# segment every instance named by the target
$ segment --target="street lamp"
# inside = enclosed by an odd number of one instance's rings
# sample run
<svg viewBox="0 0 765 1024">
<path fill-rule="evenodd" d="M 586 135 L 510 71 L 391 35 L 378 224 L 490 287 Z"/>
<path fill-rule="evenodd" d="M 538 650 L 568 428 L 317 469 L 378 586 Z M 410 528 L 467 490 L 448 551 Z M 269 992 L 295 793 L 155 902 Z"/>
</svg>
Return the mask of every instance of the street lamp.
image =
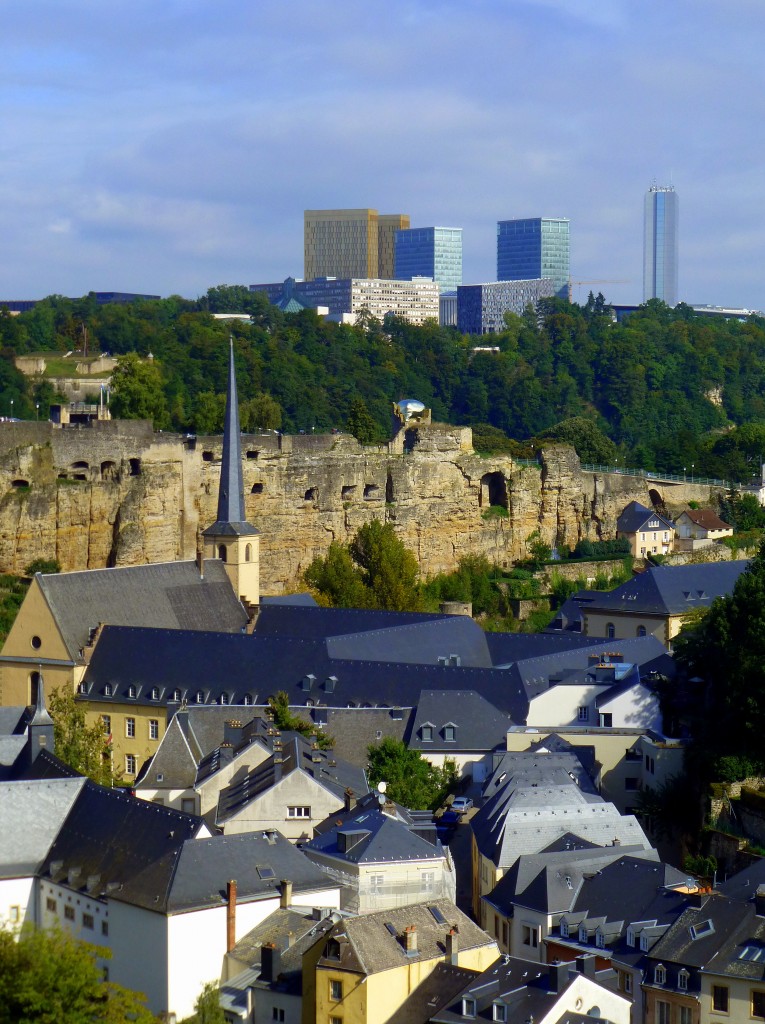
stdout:
<svg viewBox="0 0 765 1024">
<path fill-rule="evenodd" d="M 686 469 L 685 465 L 683 469 L 684 473 L 684 481 L 687 481 Z"/>
<path fill-rule="evenodd" d="M 13 418 L 13 414 L 14 400 L 12 397 L 10 400 L 11 418 Z"/>
<path fill-rule="evenodd" d="M 39 402 L 37 402 L 36 405 L 36 419 L 40 420 L 39 419 Z"/>
<path fill-rule="evenodd" d="M 693 482 L 694 474 L 694 469 L 695 465 L 696 464 L 692 463 L 691 470 L 691 482 Z"/>
</svg>

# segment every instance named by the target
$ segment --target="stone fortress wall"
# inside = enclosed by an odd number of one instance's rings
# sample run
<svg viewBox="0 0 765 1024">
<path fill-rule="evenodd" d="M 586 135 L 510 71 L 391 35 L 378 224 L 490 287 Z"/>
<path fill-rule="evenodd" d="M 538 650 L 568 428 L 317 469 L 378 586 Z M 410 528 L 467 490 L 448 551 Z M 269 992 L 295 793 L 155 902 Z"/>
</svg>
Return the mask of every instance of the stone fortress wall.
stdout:
<svg viewBox="0 0 765 1024">
<path fill-rule="evenodd" d="M 386 446 L 363 447 L 347 434 L 286 436 L 272 433 L 241 436 L 248 519 L 261 531 L 261 592 L 278 594 L 298 588 L 300 575 L 316 555 L 325 553 L 331 540 L 348 541 L 360 526 L 376 517 L 393 523 L 398 535 L 417 557 L 425 576 L 453 569 L 463 554 L 482 554 L 503 567 L 526 556 L 528 537 L 537 530 L 546 542 L 571 545 L 581 538 L 613 538 L 618 514 L 633 498 L 649 505 L 656 496 L 673 512 L 692 499 L 704 503 L 713 499 L 709 488 L 696 484 L 663 484 L 634 477 L 583 472 L 572 448 L 552 445 L 541 452 L 539 466 L 518 465 L 511 457 L 482 457 L 473 452 L 470 428 L 426 424 L 410 426 Z M 21 572 L 34 558 L 57 558 L 64 571 L 195 557 L 198 532 L 215 520 L 222 438 L 155 433 L 145 421 L 106 421 L 87 427 L 55 427 L 48 423 L 0 423 L 0 572 Z M 508 515 L 486 515 L 490 506 L 503 506 Z"/>
</svg>

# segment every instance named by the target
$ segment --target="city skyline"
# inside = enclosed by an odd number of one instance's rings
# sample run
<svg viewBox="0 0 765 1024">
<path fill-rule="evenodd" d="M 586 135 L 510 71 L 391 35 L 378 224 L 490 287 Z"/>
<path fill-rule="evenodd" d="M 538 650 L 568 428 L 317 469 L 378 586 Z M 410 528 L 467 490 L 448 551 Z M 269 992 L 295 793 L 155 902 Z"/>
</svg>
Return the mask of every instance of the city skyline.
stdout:
<svg viewBox="0 0 765 1024">
<path fill-rule="evenodd" d="M 673 181 L 683 195 L 682 284 L 679 300 L 765 308 L 765 289 L 758 265 L 765 256 L 765 239 L 753 212 L 762 209 L 764 143 L 751 128 L 764 95 L 757 39 L 765 29 L 763 5 L 743 0 L 725 6 L 681 0 L 670 6 L 649 0 L 638 8 L 624 0 L 522 0 L 512 5 L 423 0 L 354 8 L 352 19 L 343 3 L 324 10 L 298 0 L 285 19 L 283 5 L 228 0 L 225 17 L 205 4 L 168 0 L 160 12 L 144 0 L 96 9 L 80 0 L 31 6 L 12 0 L 7 5 L 4 69 L 3 293 L 20 299 L 109 289 L 194 296 L 217 284 L 281 279 L 301 269 L 303 210 L 371 206 L 382 211 L 407 210 L 413 227 L 449 223 L 463 228 L 463 282 L 487 282 L 495 277 L 496 222 L 551 213 L 571 220 L 571 269 L 575 300 L 585 300 L 590 287 L 615 302 L 638 302 L 642 296 L 642 222 L 639 198 L 652 178 Z"/>
</svg>

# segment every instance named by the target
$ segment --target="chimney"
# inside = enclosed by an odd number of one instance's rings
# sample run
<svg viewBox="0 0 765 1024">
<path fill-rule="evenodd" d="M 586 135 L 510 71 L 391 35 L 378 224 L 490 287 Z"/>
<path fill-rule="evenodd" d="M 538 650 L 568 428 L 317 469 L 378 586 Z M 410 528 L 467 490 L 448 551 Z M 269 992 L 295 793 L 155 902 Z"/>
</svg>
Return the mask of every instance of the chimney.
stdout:
<svg viewBox="0 0 765 1024">
<path fill-rule="evenodd" d="M 595 978 L 596 974 L 596 956 L 592 954 L 581 955 L 576 958 L 576 967 L 578 972 L 589 978 Z"/>
<path fill-rule="evenodd" d="M 196 541 L 196 553 L 195 562 L 199 573 L 200 579 L 204 579 L 204 542 L 200 533 L 198 531 Z"/>
<path fill-rule="evenodd" d="M 347 787 L 344 792 L 344 808 L 345 812 L 349 812 L 354 804 L 354 795 L 353 790 L 349 787 Z"/>
<path fill-rule="evenodd" d="M 404 933 L 404 944 L 406 955 L 416 955 L 418 951 L 417 944 L 417 929 L 415 925 L 410 925 L 405 928 Z"/>
<path fill-rule="evenodd" d="M 765 885 L 759 885 L 755 893 L 755 908 L 756 916 L 761 917 L 765 917 Z"/>
<path fill-rule="evenodd" d="M 281 971 L 281 950 L 273 943 L 266 943 L 261 948 L 261 980 L 269 982 L 275 982 L 278 978 Z"/>
<path fill-rule="evenodd" d="M 219 748 L 219 762 L 221 766 L 231 763 L 233 760 L 234 751 L 233 746 L 230 742 L 223 742 Z"/>
<path fill-rule="evenodd" d="M 569 976 L 569 963 L 554 962 L 548 966 L 549 986 L 550 991 L 559 994 L 563 991 L 568 982 Z"/>
<path fill-rule="evenodd" d="M 231 952 L 236 943 L 236 914 L 237 884 L 236 880 L 230 880 L 227 884 L 227 911 L 226 916 L 227 938 L 227 952 Z"/>
<path fill-rule="evenodd" d="M 293 890 L 293 884 L 291 880 L 282 880 L 280 884 L 281 886 L 280 908 L 287 908 L 292 904 Z"/>
<path fill-rule="evenodd" d="M 458 966 L 459 944 L 459 937 L 457 929 L 453 928 L 447 933 L 445 945 L 446 962 L 454 966 Z"/>
<path fill-rule="evenodd" d="M 242 722 L 237 720 L 229 720 L 224 723 L 223 741 L 235 747 L 242 739 Z"/>
</svg>

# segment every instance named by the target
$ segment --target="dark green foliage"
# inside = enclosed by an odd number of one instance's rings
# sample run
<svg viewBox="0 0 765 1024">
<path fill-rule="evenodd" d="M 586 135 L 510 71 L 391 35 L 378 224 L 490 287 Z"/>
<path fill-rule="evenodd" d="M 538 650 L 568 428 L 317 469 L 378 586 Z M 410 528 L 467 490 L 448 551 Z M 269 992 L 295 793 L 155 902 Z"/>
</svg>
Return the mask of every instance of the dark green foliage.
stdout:
<svg viewBox="0 0 765 1024">
<path fill-rule="evenodd" d="M 719 503 L 719 513 L 721 518 L 738 532 L 744 532 L 765 528 L 765 509 L 760 506 L 758 499 L 755 495 L 750 493 L 742 494 L 734 489 L 721 496 Z"/>
<path fill-rule="evenodd" d="M 496 573 L 486 557 L 477 555 L 468 555 L 460 559 L 457 570 L 448 574 L 439 574 L 425 584 L 424 591 L 429 604 L 436 610 L 441 601 L 456 601 L 471 602 L 474 616 L 489 615 L 493 616 L 507 614 L 503 594 L 495 581 Z"/>
<path fill-rule="evenodd" d="M 268 704 L 272 714 L 275 726 L 280 730 L 297 732 L 306 737 L 315 737 L 316 745 L 321 749 L 331 749 L 334 745 L 334 738 L 318 730 L 311 722 L 296 715 L 290 710 L 289 697 L 285 691 L 280 691 L 268 698 Z"/>
<path fill-rule="evenodd" d="M 363 398 L 357 396 L 352 399 L 346 424 L 347 431 L 351 434 L 362 444 L 372 444 L 383 440 L 379 426 L 371 415 Z"/>
<path fill-rule="evenodd" d="M 699 771 L 708 777 L 710 768 L 717 758 L 728 756 L 747 759 L 754 763 L 762 761 L 762 738 L 765 733 L 765 544 L 737 581 L 730 596 L 716 599 L 706 613 L 683 630 L 675 642 L 676 659 L 688 683 L 688 711 L 694 742 L 692 753 L 699 761 Z"/>
<path fill-rule="evenodd" d="M 676 775 L 670 777 L 657 788 L 644 788 L 638 793 L 637 806 L 639 816 L 650 819 L 652 832 L 659 837 L 667 839 L 692 837 L 696 835 L 700 826 L 699 797 L 695 780 L 686 775 Z"/>
<path fill-rule="evenodd" d="M 157 1019 L 145 1008 L 143 996 L 103 980 L 103 970 L 98 961 L 110 958 L 110 950 L 80 942 L 63 931 L 47 931 L 23 928 L 19 935 L 8 929 L 0 929 L 0 1024 L 121 1024 L 127 1020 L 138 1024 L 149 1024 Z"/>
<path fill-rule="evenodd" d="M 99 724 L 87 725 L 84 703 L 77 700 L 72 692 L 62 686 L 47 696 L 48 708 L 54 723 L 55 751 L 57 757 L 76 771 L 89 777 L 99 784 L 111 787 L 119 782 L 119 775 L 114 773 L 110 749 L 110 738 Z"/>
<path fill-rule="evenodd" d="M 579 541 L 571 554 L 572 559 L 593 559 L 617 557 L 623 557 L 630 553 L 630 543 L 625 537 L 606 541 L 592 541 L 585 539 Z"/>
<path fill-rule="evenodd" d="M 410 809 L 435 810 L 443 801 L 456 780 L 456 773 L 454 763 L 447 761 L 442 768 L 431 765 L 418 751 L 409 749 L 403 741 L 387 737 L 379 743 L 368 748 L 368 765 L 367 774 L 370 787 L 374 788 L 381 780 L 387 784 L 386 795 L 392 800 Z"/>
<path fill-rule="evenodd" d="M 355 327 L 325 322 L 311 309 L 287 315 L 241 285 L 219 285 L 195 302 L 177 297 L 99 307 L 91 295 L 75 301 L 54 295 L 15 318 L 0 311 L 0 415 L 13 414 L 34 419 L 33 383 L 14 368 L 15 353 L 79 350 L 87 333 L 89 351 L 155 357 L 153 378 L 131 367 L 129 374 L 120 373 L 115 415 L 152 418 L 156 426 L 187 430 L 203 422 L 205 405 L 198 396 L 224 394 L 229 336 L 234 336 L 241 405 L 265 396 L 275 405 L 252 413 L 252 425 L 274 430 L 277 408 L 284 431 L 324 431 L 345 426 L 355 399 L 365 407 L 352 425 L 366 441 L 388 437 L 391 401 L 405 395 L 421 399 L 433 412 L 434 420 L 474 426 L 477 449 L 531 458 L 540 442 L 562 441 L 574 445 L 584 461 L 610 462 L 616 445 L 626 465 L 745 481 L 756 475 L 765 445 L 765 319 L 711 322 L 682 307 L 674 310 L 652 300 L 620 324 L 612 324 L 600 295 L 582 307 L 557 300 L 545 301 L 540 312 L 507 317 L 506 330 L 485 340 L 500 352 L 472 353 L 481 341 L 431 323 L 417 328 L 391 316 L 383 324 L 367 316 Z M 249 321 L 215 321 L 210 312 L 248 313 Z M 51 395 L 40 392 L 41 416 Z"/>
<path fill-rule="evenodd" d="M 713 775 L 720 782 L 728 783 L 745 780 L 749 778 L 762 776 L 765 772 L 765 762 L 758 760 L 753 760 L 748 757 L 736 754 L 720 756 L 715 763 Z"/>
<path fill-rule="evenodd" d="M 24 571 L 26 576 L 31 577 L 37 573 L 48 574 L 55 574 L 61 572 L 61 567 L 58 561 L 54 559 L 50 560 L 39 558 L 27 565 Z"/>
<path fill-rule="evenodd" d="M 717 869 L 717 859 L 712 855 L 707 856 L 701 855 L 687 855 L 683 861 L 683 869 L 690 875 L 700 879 L 711 880 Z"/>
<path fill-rule="evenodd" d="M 10 575 L 0 575 L 0 645 L 4 643 L 12 626 L 21 605 L 26 595 L 30 580 Z"/>
</svg>

